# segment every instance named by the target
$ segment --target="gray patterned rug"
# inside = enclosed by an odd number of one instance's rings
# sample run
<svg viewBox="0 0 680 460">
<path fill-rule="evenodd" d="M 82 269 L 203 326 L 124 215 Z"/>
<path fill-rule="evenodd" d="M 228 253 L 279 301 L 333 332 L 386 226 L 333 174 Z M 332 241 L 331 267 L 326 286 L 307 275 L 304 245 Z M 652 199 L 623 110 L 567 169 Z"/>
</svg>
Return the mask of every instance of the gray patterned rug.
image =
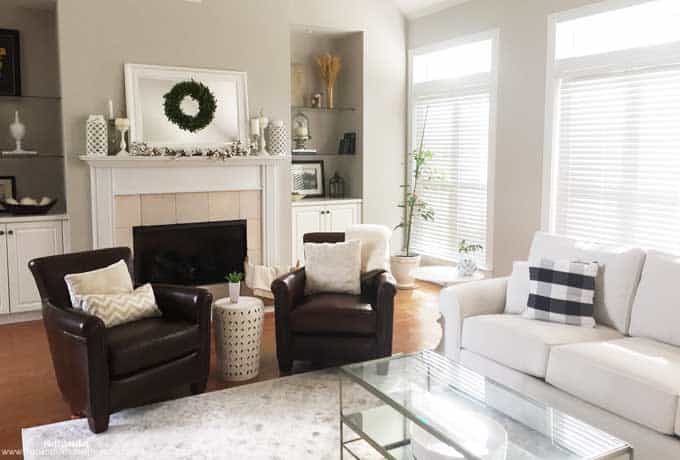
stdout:
<svg viewBox="0 0 680 460">
<path fill-rule="evenodd" d="M 138 459 L 147 458 L 170 459 L 276 459 L 315 460 L 339 458 L 339 430 L 338 377 L 335 371 L 318 371 L 150 405 L 120 412 L 112 415 L 108 432 L 96 435 L 89 431 L 86 420 L 82 419 L 24 429 L 22 434 L 25 459 L 66 459 L 70 458 L 117 459 Z"/>
</svg>

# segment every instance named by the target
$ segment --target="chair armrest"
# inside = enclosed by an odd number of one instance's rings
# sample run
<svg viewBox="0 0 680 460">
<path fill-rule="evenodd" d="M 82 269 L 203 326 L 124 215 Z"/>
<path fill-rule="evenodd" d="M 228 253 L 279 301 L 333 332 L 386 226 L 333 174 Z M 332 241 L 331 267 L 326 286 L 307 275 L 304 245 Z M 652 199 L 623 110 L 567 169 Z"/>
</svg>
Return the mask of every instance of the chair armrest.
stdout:
<svg viewBox="0 0 680 460">
<path fill-rule="evenodd" d="M 495 278 L 461 284 L 442 289 L 440 296 L 440 307 L 441 317 L 440 321 L 443 330 L 442 339 L 437 350 L 453 360 L 459 360 L 461 343 L 462 327 L 464 319 L 472 316 L 503 313 L 505 307 L 506 289 L 508 278 Z"/>
<path fill-rule="evenodd" d="M 275 306 L 275 310 L 277 314 L 277 320 L 280 313 L 288 315 L 304 298 L 304 293 L 306 278 L 304 267 L 296 270 L 284 275 L 274 280 L 271 285 L 271 290 L 274 296 Z"/>
<path fill-rule="evenodd" d="M 377 303 L 378 293 L 379 287 L 382 279 L 382 275 L 387 272 L 382 269 L 377 269 L 361 274 L 361 298 L 362 302 L 370 303 L 371 305 L 375 307 Z"/>
<path fill-rule="evenodd" d="M 396 294 L 396 282 L 390 273 L 384 272 L 377 274 L 376 299 L 373 307 L 377 315 L 377 326 L 376 324 L 379 355 L 378 357 L 390 356 L 392 352 L 393 326 L 394 316 L 394 301 Z"/>
<path fill-rule="evenodd" d="M 106 329 L 102 320 L 97 317 L 75 309 L 64 309 L 54 306 L 48 299 L 43 299 L 42 313 L 58 385 L 74 413 L 99 414 L 109 413 L 109 374 L 106 339 Z"/>
<path fill-rule="evenodd" d="M 161 284 L 152 285 L 157 304 L 165 317 L 172 318 L 178 318 L 196 324 L 209 323 L 210 313 L 213 298 L 211 293 L 204 289 L 200 288 Z"/>
</svg>

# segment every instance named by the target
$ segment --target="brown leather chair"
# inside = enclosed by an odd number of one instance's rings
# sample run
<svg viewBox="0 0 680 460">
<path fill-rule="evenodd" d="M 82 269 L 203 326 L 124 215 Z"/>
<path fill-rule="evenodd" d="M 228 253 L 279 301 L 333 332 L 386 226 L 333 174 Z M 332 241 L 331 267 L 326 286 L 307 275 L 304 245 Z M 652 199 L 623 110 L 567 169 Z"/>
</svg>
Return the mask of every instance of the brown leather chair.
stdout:
<svg viewBox="0 0 680 460">
<path fill-rule="evenodd" d="M 90 429 L 95 433 L 107 431 L 110 413 L 146 402 L 167 394 L 170 387 L 188 385 L 193 395 L 205 391 L 210 365 L 210 313 L 212 295 L 203 289 L 164 285 L 153 285 L 157 304 L 164 314 L 160 317 L 140 320 L 106 329 L 101 319 L 72 308 L 64 278 L 66 274 L 84 272 L 104 267 L 124 259 L 130 268 L 131 251 L 127 248 L 107 249 L 34 259 L 29 264 L 42 298 L 42 311 L 58 385 L 73 414 L 87 416 Z"/>
<path fill-rule="evenodd" d="M 323 293 L 305 296 L 305 271 L 304 267 L 279 278 L 272 283 L 275 305 L 277 355 L 280 371 L 290 372 L 294 360 L 310 361 L 319 364 L 332 364 L 362 361 L 390 356 L 392 352 L 394 297 L 397 291 L 391 275 L 383 270 L 372 271 L 362 275 L 361 295 Z M 304 242 L 321 242 L 336 243 L 345 241 L 345 233 L 312 233 L 303 235 Z"/>
</svg>

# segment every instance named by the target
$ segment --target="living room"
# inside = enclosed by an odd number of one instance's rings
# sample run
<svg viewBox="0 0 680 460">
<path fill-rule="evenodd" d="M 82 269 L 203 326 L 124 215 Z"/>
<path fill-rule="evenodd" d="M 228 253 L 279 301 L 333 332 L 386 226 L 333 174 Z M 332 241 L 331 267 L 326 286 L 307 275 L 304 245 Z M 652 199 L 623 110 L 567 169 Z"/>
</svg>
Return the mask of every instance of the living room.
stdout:
<svg viewBox="0 0 680 460">
<path fill-rule="evenodd" d="M 394 458 L 441 459 L 680 458 L 680 335 L 677 297 L 670 289 L 680 270 L 680 205 L 677 124 L 680 119 L 680 3 L 676 0 L 81 0 L 0 0 L 0 126 L 0 221 L 0 456 L 31 458 Z"/>
</svg>

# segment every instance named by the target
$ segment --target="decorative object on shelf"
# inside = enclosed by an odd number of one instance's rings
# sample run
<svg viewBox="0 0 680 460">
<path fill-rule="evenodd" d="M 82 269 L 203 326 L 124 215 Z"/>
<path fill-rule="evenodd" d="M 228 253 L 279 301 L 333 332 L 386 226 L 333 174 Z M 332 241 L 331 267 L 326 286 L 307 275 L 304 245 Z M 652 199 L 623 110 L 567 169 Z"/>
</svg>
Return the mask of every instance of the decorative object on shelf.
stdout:
<svg viewBox="0 0 680 460">
<path fill-rule="evenodd" d="M 326 89 L 326 106 L 331 109 L 334 108 L 334 87 L 339 73 L 342 67 L 341 57 L 327 53 L 316 57 L 316 62 L 319 68 L 320 74 Z"/>
<path fill-rule="evenodd" d="M 282 120 L 276 120 L 272 122 L 270 130 L 270 153 L 273 155 L 285 155 L 287 151 L 288 147 L 288 138 L 287 131 Z"/>
<path fill-rule="evenodd" d="M 30 197 L 25 197 L 20 200 L 13 198 L 0 199 L 0 205 L 11 214 L 16 215 L 39 215 L 46 214 L 55 205 L 58 200 L 56 198 L 42 197 L 39 201 Z"/>
<path fill-rule="evenodd" d="M 339 144 L 338 154 L 342 154 L 353 155 L 356 153 L 356 132 L 349 132 L 345 133 Z"/>
<path fill-rule="evenodd" d="M 89 116 L 86 125 L 86 154 L 90 156 L 106 156 L 108 153 L 108 137 L 107 135 L 108 127 L 103 115 L 98 114 Z"/>
<path fill-rule="evenodd" d="M 181 129 L 193 133 L 201 130 L 210 124 L 213 120 L 217 106 L 217 102 L 214 95 L 207 86 L 192 79 L 192 80 L 180 82 L 174 85 L 170 91 L 164 95 L 164 112 L 169 121 L 170 121 Z"/>
<path fill-rule="evenodd" d="M 312 160 L 298 161 L 293 160 L 291 167 L 291 188 L 292 192 L 297 193 L 306 197 L 323 197 L 325 194 L 325 189 L 324 162 Z"/>
<path fill-rule="evenodd" d="M 392 256 L 391 261 L 392 272 L 397 282 L 397 287 L 401 289 L 415 289 L 415 273 L 420 264 L 420 255 L 413 253 L 411 249 L 412 232 L 416 216 L 423 222 L 434 221 L 434 211 L 426 201 L 422 199 L 420 195 L 428 182 L 434 178 L 434 171 L 427 167 L 427 162 L 432 159 L 432 152 L 424 149 L 424 138 L 427 127 L 428 112 L 426 108 L 424 124 L 419 146 L 412 154 L 411 158 L 414 166 L 413 179 L 412 183 L 406 183 L 403 187 L 405 191 L 403 203 L 398 206 L 404 211 L 403 221 L 394 229 L 402 228 L 404 233 L 403 242 L 403 254 Z"/>
<path fill-rule="evenodd" d="M 112 100 L 108 100 L 108 107 L 107 127 L 108 147 L 108 155 L 116 155 L 120 148 L 120 140 L 119 136 L 120 134 L 117 130 L 115 126 L 115 114 Z"/>
<path fill-rule="evenodd" d="M 16 196 L 16 178 L 13 176 L 0 176 L 0 203 L 5 201 L 10 200 L 15 200 Z M 1 203 L 0 206 L 0 212 L 8 211 Z"/>
<path fill-rule="evenodd" d="M 293 118 L 293 136 L 294 146 L 293 153 L 311 153 L 312 149 L 307 149 L 306 144 L 311 138 L 309 124 L 309 119 L 303 112 L 297 112 Z M 316 154 L 316 149 L 312 151 Z"/>
<path fill-rule="evenodd" d="M 134 142 L 130 146 L 130 155 L 144 157 L 167 157 L 176 159 L 194 157 L 219 160 L 224 160 L 235 157 L 242 157 L 253 156 L 257 152 L 257 148 L 256 144 L 249 144 L 244 146 L 240 141 L 236 141 L 219 148 L 197 149 L 175 149 L 167 147 L 152 147 L 147 144 Z"/>
<path fill-rule="evenodd" d="M 329 196 L 332 198 L 345 198 L 345 180 L 339 175 L 337 171 L 336 171 L 329 181 Z"/>
<path fill-rule="evenodd" d="M 227 275 L 229 290 L 229 298 L 232 303 L 238 303 L 239 299 L 241 286 L 241 282 L 244 278 L 244 274 L 240 272 L 232 272 Z"/>
<path fill-rule="evenodd" d="M 26 127 L 21 121 L 19 117 L 19 112 L 15 111 L 14 121 L 10 124 L 9 129 L 10 133 L 14 139 L 16 145 L 15 150 L 11 151 L 3 151 L 2 154 L 7 155 L 35 155 L 38 153 L 35 151 L 27 151 L 22 148 L 22 141 L 25 136 L 26 132 Z"/>
<path fill-rule="evenodd" d="M 266 138 L 265 134 L 266 130 L 269 126 L 269 119 L 263 115 L 263 109 L 260 110 L 259 125 L 259 155 L 269 155 L 266 149 L 267 144 L 266 143 Z"/>
<path fill-rule="evenodd" d="M 312 96 L 311 103 L 311 107 L 314 108 L 320 108 L 322 104 L 322 94 L 320 93 L 316 93 Z"/>
<path fill-rule="evenodd" d="M 293 106 L 305 106 L 305 95 L 307 92 L 307 84 L 304 64 L 298 63 L 291 63 L 291 101 Z"/>
<path fill-rule="evenodd" d="M 291 201 L 296 202 L 301 200 L 305 198 L 305 195 L 303 195 L 297 192 L 292 192 L 291 195 Z"/>
<path fill-rule="evenodd" d="M 116 130 L 120 133 L 120 151 L 115 155 L 120 156 L 124 156 L 128 155 L 126 139 L 126 134 L 129 128 L 130 124 L 129 120 L 126 118 L 116 118 L 115 121 L 115 126 Z"/>
<path fill-rule="evenodd" d="M 460 276 L 469 277 L 473 275 L 477 272 L 478 267 L 473 255 L 477 252 L 483 250 L 483 246 L 479 244 L 473 244 L 462 238 L 458 246 L 459 258 L 457 266 L 458 272 Z"/>
<path fill-rule="evenodd" d="M 0 29 L 0 96 L 21 96 L 20 51 L 19 30 Z"/>
</svg>

